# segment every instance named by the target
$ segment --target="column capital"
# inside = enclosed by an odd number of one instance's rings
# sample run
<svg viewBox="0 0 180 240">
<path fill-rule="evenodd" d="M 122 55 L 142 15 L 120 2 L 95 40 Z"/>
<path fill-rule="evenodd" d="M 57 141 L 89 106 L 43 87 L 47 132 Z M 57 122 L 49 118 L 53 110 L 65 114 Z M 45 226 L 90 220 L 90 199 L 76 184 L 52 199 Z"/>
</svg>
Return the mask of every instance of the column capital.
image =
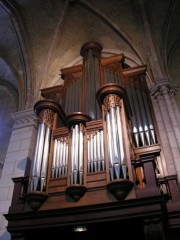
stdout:
<svg viewBox="0 0 180 240">
<path fill-rule="evenodd" d="M 155 100 L 158 96 L 170 95 L 171 96 L 175 96 L 178 88 L 178 86 L 169 81 L 169 78 L 165 78 L 165 79 L 158 80 L 158 81 L 154 83 L 154 84 L 150 90 L 151 95 L 154 96 Z"/>
</svg>

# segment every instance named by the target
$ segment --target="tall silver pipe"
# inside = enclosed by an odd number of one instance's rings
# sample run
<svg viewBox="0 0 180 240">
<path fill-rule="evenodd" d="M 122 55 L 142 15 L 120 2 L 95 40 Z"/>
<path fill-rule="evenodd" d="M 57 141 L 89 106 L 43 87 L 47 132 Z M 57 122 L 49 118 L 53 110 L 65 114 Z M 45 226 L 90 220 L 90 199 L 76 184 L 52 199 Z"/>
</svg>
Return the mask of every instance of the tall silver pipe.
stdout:
<svg viewBox="0 0 180 240">
<path fill-rule="evenodd" d="M 97 144 L 96 137 L 96 133 L 94 134 L 93 143 L 93 147 L 94 145 L 93 150 L 93 154 L 94 152 L 93 157 L 94 167 L 94 171 L 97 172 Z"/>
<path fill-rule="evenodd" d="M 40 168 L 42 159 L 43 147 L 44 143 L 45 127 L 44 123 L 40 123 L 42 124 L 39 124 L 39 128 L 38 130 L 39 132 L 38 137 L 38 141 L 36 145 L 36 150 L 34 162 L 33 166 L 32 175 L 33 176 L 38 176 L 39 178 L 40 174 Z"/>
<path fill-rule="evenodd" d="M 83 171 L 83 148 L 84 150 L 83 145 L 83 133 L 80 129 L 79 136 L 79 171 Z"/>
<path fill-rule="evenodd" d="M 64 178 L 65 174 L 65 167 L 66 153 L 66 141 L 63 137 L 63 148 L 62 161 L 62 175 Z"/>
<path fill-rule="evenodd" d="M 155 134 L 153 123 L 151 116 L 148 102 L 147 97 L 145 92 L 143 90 L 142 95 L 145 107 L 147 109 L 146 114 L 147 112 L 147 117 L 149 125 L 149 127 L 153 143 L 155 144 L 156 143 L 156 139 Z"/>
<path fill-rule="evenodd" d="M 125 159 L 124 148 L 123 138 L 122 123 L 120 111 L 120 106 L 117 106 L 116 109 L 117 126 L 118 131 L 119 143 L 120 151 L 121 167 L 124 180 L 125 179 L 127 178 L 127 168 Z"/>
<path fill-rule="evenodd" d="M 83 148 L 84 150 L 83 141 L 83 134 L 82 130 L 80 130 L 79 135 L 79 170 L 78 168 L 79 172 L 79 183 L 82 184 L 83 180 Z"/>
<path fill-rule="evenodd" d="M 144 136 L 143 127 L 141 116 L 139 110 L 139 106 L 137 97 L 136 93 L 134 89 L 132 89 L 132 94 L 135 108 L 137 120 L 139 134 L 143 147 L 145 144 L 145 140 Z"/>
<path fill-rule="evenodd" d="M 114 152 L 113 162 L 114 164 L 118 164 L 119 162 L 119 156 L 117 146 L 117 132 L 116 125 L 117 125 L 115 117 L 115 109 L 116 108 L 112 107 L 110 109 L 110 114 L 111 126 L 112 132 L 113 148 L 113 154 Z"/>
<path fill-rule="evenodd" d="M 75 149 L 74 150 L 75 144 L 75 129 L 73 126 L 71 129 L 72 133 L 72 137 L 71 152 L 71 173 L 73 173 L 74 167 L 74 163 Z"/>
<path fill-rule="evenodd" d="M 59 165 L 60 153 L 61 143 L 59 139 L 58 138 L 57 147 L 57 152 L 56 165 L 56 179 L 59 175 Z"/>
<path fill-rule="evenodd" d="M 36 145 L 34 159 L 34 161 L 32 170 L 32 174 L 30 175 L 32 175 L 30 185 L 31 191 L 36 190 L 35 188 L 34 190 L 34 178 L 37 174 L 37 165 L 36 167 L 37 163 L 38 158 L 37 160 L 37 158 L 39 146 L 39 142 L 41 137 L 42 128 L 42 124 L 39 124 L 38 127 L 38 131 Z"/>
<path fill-rule="evenodd" d="M 89 148 L 87 149 L 88 155 L 88 165 L 87 168 L 88 166 L 87 170 L 89 174 L 91 170 L 90 167 L 90 163 L 91 151 L 91 147 L 90 149 L 91 144 L 90 139 L 90 135 L 87 143 L 89 145 L 87 147 Z"/>
<path fill-rule="evenodd" d="M 106 115 L 107 131 L 108 144 L 108 148 L 109 164 L 109 168 L 111 180 L 115 179 L 114 178 L 113 165 L 113 158 L 114 158 L 112 140 L 111 136 L 112 132 L 110 122 L 110 118 L 109 113 L 108 111 Z"/>
<path fill-rule="evenodd" d="M 71 151 L 72 149 L 71 156 L 71 184 L 75 183 L 76 185 L 77 181 L 77 165 L 76 160 L 77 162 L 76 158 L 77 160 L 77 147 L 76 149 L 77 145 L 76 147 L 77 135 L 76 137 L 77 133 L 76 134 L 77 130 L 77 127 L 75 126 L 76 127 L 72 127 L 72 147 Z"/>
<path fill-rule="evenodd" d="M 89 139 L 91 139 L 90 144 L 90 168 L 92 173 L 93 171 L 93 159 L 94 161 L 93 156 L 93 151 L 94 153 L 93 148 L 94 147 L 93 140 L 93 134 L 91 134 L 91 138 Z"/>
<path fill-rule="evenodd" d="M 101 171 L 101 163 L 100 148 L 100 143 L 101 145 L 100 140 L 100 133 L 98 130 L 96 133 L 97 148 L 97 163 L 98 167 L 97 171 Z"/>
<path fill-rule="evenodd" d="M 79 126 L 77 123 L 75 126 L 75 135 L 74 150 L 75 148 L 74 157 L 74 163 L 73 170 L 77 170 L 78 168 L 78 161 L 79 147 Z"/>
<path fill-rule="evenodd" d="M 100 133 L 100 156 L 102 157 L 100 157 L 102 165 L 102 170 L 105 170 L 104 153 L 104 143 L 103 130 L 101 130 Z"/>
<path fill-rule="evenodd" d="M 57 150 L 57 141 L 59 140 L 55 139 L 54 142 L 53 158 L 52 165 L 52 178 L 56 177 L 55 176 L 55 170 L 56 164 Z"/>
<path fill-rule="evenodd" d="M 144 107 L 142 95 L 139 90 L 138 88 L 137 90 L 136 90 L 139 103 L 141 115 L 142 117 L 142 119 L 144 130 L 146 137 L 146 139 L 149 146 L 150 144 L 150 140 L 148 125 L 146 114 L 145 108 Z M 148 108 L 147 110 L 149 110 Z"/>
<path fill-rule="evenodd" d="M 120 113 L 120 108 L 118 105 L 116 108 L 116 117 L 117 121 L 116 119 L 117 125 L 118 138 L 119 142 L 118 140 L 119 143 L 120 157 L 121 164 L 125 164 L 124 149 L 123 139 L 122 124 Z"/>
<path fill-rule="evenodd" d="M 62 164 L 63 150 L 63 143 L 61 138 L 59 142 L 60 142 L 60 147 L 59 160 L 59 167 L 58 165 L 59 169 L 59 172 L 58 177 L 61 177 L 62 175 Z"/>
<path fill-rule="evenodd" d="M 40 132 L 39 140 L 37 144 L 38 144 L 37 155 L 34 157 L 36 157 L 34 162 L 33 164 L 32 177 L 33 181 L 33 185 L 32 190 L 36 191 L 37 189 L 40 176 L 40 172 L 42 160 L 43 151 L 44 139 L 45 131 L 45 127 L 44 123 L 41 123 L 40 126 L 40 128 L 38 129 Z"/>
<path fill-rule="evenodd" d="M 36 176 L 37 174 L 37 168 L 38 154 L 39 144 L 40 140 L 42 137 L 42 130 L 43 132 L 42 127 L 43 129 L 44 125 L 43 123 L 39 124 L 38 129 L 38 131 L 36 145 L 34 158 L 34 162 L 32 170 L 32 176 Z"/>
<path fill-rule="evenodd" d="M 111 139 L 112 134 L 110 122 L 110 117 L 109 112 L 107 112 L 106 117 L 107 128 L 108 142 L 108 148 L 109 152 L 108 150 L 109 156 L 109 166 L 112 167 L 113 165 L 113 157 L 114 157 L 113 153 L 112 138 Z"/>
<path fill-rule="evenodd" d="M 66 148 L 65 161 L 65 176 L 67 176 L 68 164 L 68 143 L 66 143 Z"/>
<path fill-rule="evenodd" d="M 43 191 L 43 187 L 44 187 L 46 183 L 45 181 L 47 173 L 47 168 L 48 160 L 49 150 L 50 140 L 51 130 L 48 126 L 46 129 L 46 131 L 44 145 L 42 160 L 41 171 L 40 179 L 41 178 L 40 190 Z"/>
</svg>

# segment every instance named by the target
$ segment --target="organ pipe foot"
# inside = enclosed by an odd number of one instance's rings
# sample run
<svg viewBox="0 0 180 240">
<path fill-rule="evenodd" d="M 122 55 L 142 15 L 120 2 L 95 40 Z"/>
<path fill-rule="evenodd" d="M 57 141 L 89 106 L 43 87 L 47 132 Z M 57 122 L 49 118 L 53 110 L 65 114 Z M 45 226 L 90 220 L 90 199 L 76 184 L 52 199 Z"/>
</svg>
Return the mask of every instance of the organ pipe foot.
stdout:
<svg viewBox="0 0 180 240">
<path fill-rule="evenodd" d="M 86 190 L 87 190 L 85 186 L 83 185 L 75 184 L 77 185 L 72 185 L 66 188 L 66 192 L 75 202 L 79 201 L 80 198 L 83 197 L 84 193 L 85 195 Z"/>
<path fill-rule="evenodd" d="M 131 180 L 125 179 L 117 179 L 115 180 L 114 180 L 107 184 L 107 190 L 112 193 L 111 194 L 115 196 L 116 199 L 121 200 L 125 199 L 126 197 L 132 189 L 133 187 L 133 182 L 129 181 Z"/>
<path fill-rule="evenodd" d="M 26 199 L 33 211 L 34 210 L 38 210 L 46 200 L 48 196 L 47 195 L 46 193 L 38 191 L 33 191 L 35 192 L 30 192 L 26 194 Z"/>
</svg>

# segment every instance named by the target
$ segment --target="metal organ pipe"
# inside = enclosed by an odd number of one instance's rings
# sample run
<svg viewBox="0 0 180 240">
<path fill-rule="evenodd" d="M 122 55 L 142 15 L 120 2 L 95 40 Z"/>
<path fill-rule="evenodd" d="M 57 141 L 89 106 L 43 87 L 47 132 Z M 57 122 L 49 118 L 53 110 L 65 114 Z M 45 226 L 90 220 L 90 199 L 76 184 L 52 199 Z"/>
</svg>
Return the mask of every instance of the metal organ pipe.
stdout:
<svg viewBox="0 0 180 240">
<path fill-rule="evenodd" d="M 54 143 L 53 157 L 52 168 L 52 175 L 53 179 L 55 176 L 56 164 L 57 152 L 57 148 L 58 140 L 56 139 L 55 138 Z"/>
<path fill-rule="evenodd" d="M 42 157 L 44 141 L 45 130 L 45 126 L 44 123 L 40 123 L 38 127 L 38 133 L 36 145 L 34 160 L 33 165 L 32 171 L 31 186 L 31 191 L 36 191 L 36 190 L 38 186 L 40 176 L 40 172 Z"/>
<path fill-rule="evenodd" d="M 70 183 L 73 184 L 82 184 L 83 182 L 83 144 L 83 125 L 81 124 L 74 124 L 76 125 L 72 127 L 72 132 L 71 130 L 72 137 L 71 156 L 71 164 Z"/>
<path fill-rule="evenodd" d="M 141 113 L 143 125 L 144 130 L 147 141 L 147 144 L 150 145 L 150 139 L 148 124 L 146 116 L 146 111 L 148 110 L 147 108 L 145 112 L 145 109 L 143 103 L 142 95 L 139 90 L 140 89 L 136 89 L 138 101 L 139 101 L 139 109 Z"/>
<path fill-rule="evenodd" d="M 110 110 L 106 114 L 107 129 L 108 135 L 108 146 L 109 160 L 110 174 L 111 180 L 122 178 L 126 178 L 126 165 L 124 155 L 123 136 L 121 122 L 120 111 L 120 107 L 118 106 L 114 106 L 116 107 L 110 107 Z"/>
<path fill-rule="evenodd" d="M 68 144 L 67 137 L 62 137 L 59 139 L 55 139 L 54 142 L 53 160 L 52 167 L 52 178 L 65 177 L 67 176 L 67 167 L 68 149 Z"/>
<path fill-rule="evenodd" d="M 109 163 L 109 167 L 110 179 L 112 180 L 122 178 L 126 178 L 126 166 L 124 154 L 123 137 L 122 126 L 120 110 L 120 97 L 115 95 L 116 94 L 111 94 L 107 96 L 106 96 L 104 101 L 106 106 L 106 110 L 105 115 L 107 130 L 108 149 Z"/>
<path fill-rule="evenodd" d="M 97 133 L 96 137 L 97 147 L 97 162 L 98 166 L 97 167 L 97 171 L 100 171 L 101 169 L 101 163 L 100 148 L 100 134 L 98 130 Z"/>
<path fill-rule="evenodd" d="M 130 153 L 128 149 L 125 145 L 124 138 L 127 138 L 127 129 L 125 128 L 126 124 L 126 117 L 129 118 L 131 112 L 128 110 L 130 109 L 128 105 L 129 103 L 127 99 L 126 92 L 125 88 L 119 85 L 120 84 L 111 83 L 103 86 L 99 89 L 96 95 L 99 103 L 102 107 L 106 129 L 107 135 L 106 134 L 107 140 L 107 147 L 108 161 L 109 173 L 110 181 L 112 184 L 108 184 L 108 189 L 112 189 L 111 187 L 118 182 L 118 184 L 121 182 L 129 182 L 127 172 L 128 174 L 127 161 L 130 161 Z M 124 104 L 128 108 L 124 112 Z M 128 141 L 125 143 L 129 145 Z M 124 115 L 127 114 L 127 116 Z"/>
<path fill-rule="evenodd" d="M 94 142 L 93 146 L 94 144 L 93 149 L 94 150 L 93 153 L 94 165 L 94 169 L 96 173 L 97 171 L 97 146 L 96 135 L 95 133 L 94 138 L 93 144 Z"/>
<path fill-rule="evenodd" d="M 118 138 L 119 150 L 120 154 L 121 164 L 125 164 L 124 148 L 123 140 L 122 123 L 120 113 L 120 108 L 118 105 L 116 108 L 116 118 L 117 128 Z"/>
<path fill-rule="evenodd" d="M 103 132 L 101 129 L 100 134 L 100 158 L 102 165 L 102 170 L 105 170 L 105 166 L 104 153 L 104 141 Z"/>
<path fill-rule="evenodd" d="M 83 127 L 80 125 L 79 134 L 79 155 L 78 153 L 79 159 L 79 169 L 78 167 L 79 173 L 79 184 L 82 184 L 83 182 L 83 154 L 84 156 L 83 152 L 84 148 L 83 143 L 83 132 L 82 130 L 84 129 L 80 129 Z"/>
<path fill-rule="evenodd" d="M 136 147 L 144 146 L 153 144 L 157 143 L 156 140 L 154 128 L 150 112 L 150 110 L 147 98 L 145 91 L 138 86 L 139 83 L 136 82 L 136 86 L 137 87 L 133 88 L 130 86 L 126 86 L 126 88 L 132 112 L 132 123 L 134 139 Z"/>
<path fill-rule="evenodd" d="M 66 122 L 69 128 L 71 141 L 71 147 L 70 151 L 71 151 L 70 162 L 69 183 L 67 184 L 73 187 L 77 187 L 78 184 L 79 185 L 81 185 L 81 188 L 84 183 L 84 141 L 85 123 L 91 119 L 89 116 L 82 112 L 74 112 L 66 117 Z M 71 187 L 69 188 L 66 189 L 71 189 Z M 76 186 L 74 186 L 71 185 L 76 185 Z"/>
<path fill-rule="evenodd" d="M 108 152 L 109 166 L 110 176 L 112 180 L 114 178 L 113 167 L 113 161 L 114 155 L 112 141 L 111 128 L 110 119 L 109 112 L 107 112 L 106 117 L 107 132 L 108 146 Z"/>
<path fill-rule="evenodd" d="M 145 139 L 143 129 L 143 125 L 140 113 L 140 110 L 137 97 L 136 92 L 136 90 L 131 88 L 132 94 L 133 99 L 136 113 L 138 128 L 139 136 L 141 140 L 142 146 L 145 146 Z"/>
<path fill-rule="evenodd" d="M 88 134 L 88 139 L 87 143 L 88 149 L 88 173 L 92 172 L 96 172 L 103 171 L 105 170 L 104 163 L 104 149 L 103 134 L 103 130 L 98 130 Z"/>
<path fill-rule="evenodd" d="M 33 191 L 39 191 L 43 192 L 46 186 L 46 182 L 47 170 L 49 153 L 50 141 L 52 125 L 54 118 L 54 111 L 50 109 L 43 109 L 39 112 L 39 116 L 38 122 L 39 120 L 38 127 L 38 132 L 36 145 L 34 159 L 32 169 L 30 184 L 30 190 Z M 37 108 L 38 108 L 40 104 L 41 107 L 41 101 L 36 104 Z"/>
<path fill-rule="evenodd" d="M 43 157 L 42 158 L 41 173 L 40 177 L 41 181 L 40 185 L 40 189 L 41 193 L 43 191 L 43 187 L 45 187 L 46 183 L 46 176 L 47 172 L 48 158 L 49 151 L 50 141 L 50 136 L 51 132 L 50 127 L 47 127 L 46 130 L 44 145 Z"/>
<path fill-rule="evenodd" d="M 152 142 L 153 144 L 157 143 L 155 135 L 154 127 L 153 125 L 152 118 L 151 116 L 149 107 L 147 97 L 144 91 L 142 93 L 143 100 L 145 107 L 148 121 L 149 125 L 150 133 L 152 138 Z"/>
<path fill-rule="evenodd" d="M 55 170 L 56 174 L 56 176 L 55 174 L 56 178 L 59 176 L 59 165 L 60 151 L 60 142 L 58 139 L 57 146 L 57 150 L 56 163 L 56 172 Z"/>
</svg>

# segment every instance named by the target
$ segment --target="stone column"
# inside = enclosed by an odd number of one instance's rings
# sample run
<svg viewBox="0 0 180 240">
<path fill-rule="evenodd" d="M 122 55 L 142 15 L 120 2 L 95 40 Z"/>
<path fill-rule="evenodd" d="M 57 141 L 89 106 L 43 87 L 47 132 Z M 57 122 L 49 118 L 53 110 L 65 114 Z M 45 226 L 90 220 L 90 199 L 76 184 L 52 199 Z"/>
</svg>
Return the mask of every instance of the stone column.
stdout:
<svg viewBox="0 0 180 240">
<path fill-rule="evenodd" d="M 0 181 L 0 238 L 8 235 L 6 230 L 7 222 L 3 215 L 3 214 L 8 213 L 9 207 L 11 203 L 14 184 L 11 178 L 22 177 L 26 176 L 26 171 L 28 171 L 30 167 L 31 162 L 33 158 L 34 149 L 36 140 L 36 124 L 37 126 L 35 115 L 33 110 L 26 110 L 12 114 L 12 118 L 14 122 L 11 136 L 10 141 L 5 160 Z"/>
<path fill-rule="evenodd" d="M 165 157 L 165 158 L 168 176 L 169 175 L 177 174 L 179 183 L 180 183 L 180 133 L 179 114 L 180 114 L 174 98 L 175 95 L 177 90 L 177 87 L 170 82 L 169 83 L 168 79 L 165 79 L 157 81 L 151 89 L 151 93 L 154 98 L 154 104 L 158 104 L 157 105 L 155 113 L 157 117 L 157 123 L 159 128 L 160 136 Z"/>
</svg>

